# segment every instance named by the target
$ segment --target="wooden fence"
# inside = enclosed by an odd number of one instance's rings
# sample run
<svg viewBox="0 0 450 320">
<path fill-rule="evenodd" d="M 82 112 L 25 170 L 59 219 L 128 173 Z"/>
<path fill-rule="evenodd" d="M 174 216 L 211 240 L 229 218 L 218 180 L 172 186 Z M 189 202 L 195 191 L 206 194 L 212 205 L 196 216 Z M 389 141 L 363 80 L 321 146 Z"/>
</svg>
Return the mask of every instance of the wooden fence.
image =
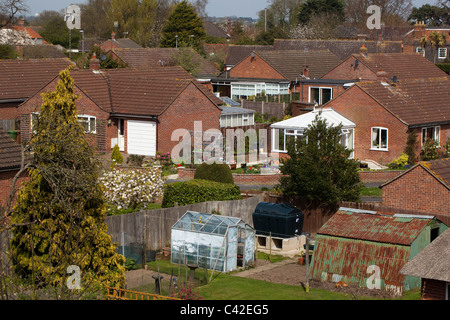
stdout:
<svg viewBox="0 0 450 320">
<path fill-rule="evenodd" d="M 139 292 L 134 291 L 130 290 L 116 288 L 105 286 L 107 292 L 106 299 L 109 300 L 179 300 L 181 299 L 171 297 L 154 294 Z"/>
<path fill-rule="evenodd" d="M 276 119 L 282 120 L 286 114 L 286 110 L 289 106 L 289 103 L 281 103 L 271 102 L 259 101 L 261 102 L 255 101 L 242 101 L 242 107 L 244 108 L 253 110 L 261 114 L 268 114 L 269 119 L 273 117 L 278 118 Z"/>
</svg>

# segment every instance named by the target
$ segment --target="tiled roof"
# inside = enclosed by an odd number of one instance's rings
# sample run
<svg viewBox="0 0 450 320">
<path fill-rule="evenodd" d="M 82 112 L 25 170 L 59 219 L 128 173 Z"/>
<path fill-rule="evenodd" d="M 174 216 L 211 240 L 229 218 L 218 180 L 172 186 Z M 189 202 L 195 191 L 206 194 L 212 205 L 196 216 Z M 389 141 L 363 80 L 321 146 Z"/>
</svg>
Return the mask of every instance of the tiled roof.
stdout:
<svg viewBox="0 0 450 320">
<path fill-rule="evenodd" d="M 142 48 L 140 49 L 114 49 L 113 52 L 130 67 L 140 68 L 145 67 L 153 67 L 167 65 L 172 66 L 176 64 L 174 58 L 180 50 L 176 48 Z M 196 73 L 199 75 L 216 75 L 220 72 L 214 65 L 201 56 L 194 50 L 190 49 L 194 63 L 198 63 L 199 69 Z"/>
<path fill-rule="evenodd" d="M 39 90 L 41 89 L 64 69 L 73 64 L 67 57 L 62 59 L 41 59 L 19 60 L 0 60 L 0 100 L 17 99 L 21 99 L 25 100 L 33 95 Z"/>
<path fill-rule="evenodd" d="M 421 165 L 429 170 L 437 178 L 450 189 L 450 158 L 444 158 L 442 159 L 433 160 L 431 161 L 421 162 Z"/>
<path fill-rule="evenodd" d="M 142 46 L 141 46 L 132 40 L 128 38 L 123 38 L 121 39 L 110 39 L 106 41 L 103 45 L 107 47 L 106 43 L 109 42 L 115 43 L 114 44 L 114 45 L 122 49 L 135 49 L 142 48 Z"/>
<path fill-rule="evenodd" d="M 361 82 L 356 84 L 402 121 L 411 126 L 415 126 L 438 123 L 450 123 L 450 79 L 445 78 L 426 78 L 406 80 L 400 81 L 396 83 L 383 83 L 379 81 Z"/>
<path fill-rule="evenodd" d="M 391 79 L 395 75 L 399 80 L 410 79 L 444 77 L 448 75 L 434 64 L 419 54 L 389 53 L 384 53 L 382 54 L 370 54 L 366 55 L 358 54 L 353 54 L 352 56 L 364 64 L 376 73 L 381 70 L 387 72 L 387 77 Z"/>
<path fill-rule="evenodd" d="M 412 217 L 408 218 L 391 215 L 386 215 L 374 213 L 352 212 L 350 208 L 349 211 L 339 211 L 324 224 L 318 232 L 318 234 L 368 241 L 405 245 L 410 245 L 417 238 L 424 227 L 426 227 L 432 217 L 424 218 Z"/>
<path fill-rule="evenodd" d="M 228 38 L 228 36 L 227 32 L 220 28 L 219 26 L 212 22 L 208 21 L 203 21 L 203 24 L 206 34 L 209 36 L 220 38 Z"/>
<path fill-rule="evenodd" d="M 12 26 L 11 28 L 18 31 L 22 31 L 27 33 L 31 39 L 42 39 L 42 36 L 32 28 L 31 27 L 19 26 Z"/>
<path fill-rule="evenodd" d="M 226 58 L 225 65 L 231 65 L 231 66 L 235 65 L 240 62 L 251 54 L 251 52 L 256 51 L 260 52 L 268 50 L 273 50 L 273 47 L 268 45 L 229 45 L 228 48 L 227 56 Z"/>
<path fill-rule="evenodd" d="M 9 134 L 5 132 L 1 127 L 0 130 L 0 171 L 12 169 L 19 169 L 21 165 L 21 158 L 22 160 L 21 151 L 21 146 L 12 139 Z"/>
<path fill-rule="evenodd" d="M 343 60 L 347 59 L 350 55 L 360 52 L 360 47 L 364 44 L 369 54 L 374 53 L 402 53 L 402 41 L 371 41 L 349 40 L 297 40 L 275 39 L 273 46 L 275 50 L 329 50 L 336 55 L 339 59 Z"/>
<path fill-rule="evenodd" d="M 309 66 L 309 78 L 320 78 L 339 64 L 341 60 L 329 50 L 312 51 L 294 50 L 272 50 L 270 51 L 255 51 L 258 55 L 286 78 L 291 81 L 294 81 L 302 75 L 303 66 Z"/>
<path fill-rule="evenodd" d="M 143 68 L 137 69 L 131 68 L 102 70 L 100 73 L 94 73 L 89 70 L 76 70 L 71 73 L 77 87 L 81 90 L 101 108 L 107 112 L 115 114 L 133 115 L 156 116 L 160 115 L 173 101 L 190 83 L 194 83 L 201 91 L 217 105 L 223 103 L 203 85 L 198 82 L 181 67 L 157 67 L 155 68 Z"/>
</svg>

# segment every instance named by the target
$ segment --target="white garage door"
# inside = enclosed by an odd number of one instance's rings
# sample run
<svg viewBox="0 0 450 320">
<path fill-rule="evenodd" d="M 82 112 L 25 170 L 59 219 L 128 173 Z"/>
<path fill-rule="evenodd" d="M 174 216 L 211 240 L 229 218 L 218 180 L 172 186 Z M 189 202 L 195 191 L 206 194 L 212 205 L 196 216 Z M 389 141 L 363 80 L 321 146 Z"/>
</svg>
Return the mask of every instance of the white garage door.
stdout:
<svg viewBox="0 0 450 320">
<path fill-rule="evenodd" d="M 156 123 L 149 121 L 135 121 L 130 120 L 126 122 L 128 126 L 127 128 L 128 140 L 127 138 L 128 150 L 128 154 L 132 154 L 150 156 L 156 156 Z"/>
</svg>

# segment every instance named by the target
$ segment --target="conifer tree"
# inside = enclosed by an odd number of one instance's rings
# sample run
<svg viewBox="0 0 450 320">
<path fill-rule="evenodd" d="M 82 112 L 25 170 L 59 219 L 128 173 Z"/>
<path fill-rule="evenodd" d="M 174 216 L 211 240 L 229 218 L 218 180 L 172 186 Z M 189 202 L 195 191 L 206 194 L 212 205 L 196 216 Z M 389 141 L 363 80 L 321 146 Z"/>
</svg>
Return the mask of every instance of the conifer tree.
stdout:
<svg viewBox="0 0 450 320">
<path fill-rule="evenodd" d="M 184 0 L 177 4 L 169 16 L 162 33 L 162 39 L 160 45 L 162 47 L 191 47 L 195 48 L 197 52 L 201 51 L 201 45 L 206 35 L 203 25 L 202 19 L 200 18 L 191 4 Z"/>
<path fill-rule="evenodd" d="M 15 273 L 36 288 L 50 287 L 56 292 L 59 298 L 70 297 L 78 297 L 103 285 L 124 286 L 124 257 L 116 252 L 116 247 L 107 233 L 106 212 L 102 186 L 99 182 L 100 163 L 94 159 L 94 151 L 85 138 L 84 131 L 77 118 L 76 98 L 73 80 L 70 76 L 71 66 L 60 73 L 56 90 L 42 94 L 42 103 L 37 123 L 33 123 L 33 133 L 30 144 L 33 150 L 33 167 L 29 172 L 30 180 L 20 192 L 11 217 L 12 230 L 11 253 Z M 69 266 L 76 266 L 80 269 L 81 290 L 72 290 L 67 284 Z"/>
<path fill-rule="evenodd" d="M 340 144 L 342 125 L 338 126 L 328 126 L 327 122 L 318 115 L 317 115 L 314 122 L 304 131 L 304 139 L 297 138 L 296 142 L 292 141 L 288 145 L 288 152 L 289 158 L 282 160 L 283 164 L 280 168 L 280 171 L 287 176 L 280 178 L 280 183 L 277 187 L 285 196 L 299 196 L 309 200 L 318 200 L 327 205 L 335 205 L 342 201 L 354 201 L 358 200 L 361 186 L 360 176 L 358 170 L 358 162 L 350 157 L 352 150 L 348 149 L 344 146 Z"/>
</svg>

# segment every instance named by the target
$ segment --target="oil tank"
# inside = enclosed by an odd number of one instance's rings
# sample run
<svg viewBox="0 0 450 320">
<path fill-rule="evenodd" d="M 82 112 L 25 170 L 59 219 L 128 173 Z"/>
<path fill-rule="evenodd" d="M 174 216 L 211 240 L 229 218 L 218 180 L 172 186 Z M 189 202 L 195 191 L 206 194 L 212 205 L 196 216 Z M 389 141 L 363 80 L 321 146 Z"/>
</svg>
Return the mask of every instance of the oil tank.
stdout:
<svg viewBox="0 0 450 320">
<path fill-rule="evenodd" d="M 301 210 L 287 203 L 278 204 L 266 202 L 260 202 L 256 207 L 252 215 L 254 228 L 256 230 L 256 234 L 265 235 L 272 235 L 273 237 L 288 238 L 302 234 L 304 215 Z"/>
</svg>

